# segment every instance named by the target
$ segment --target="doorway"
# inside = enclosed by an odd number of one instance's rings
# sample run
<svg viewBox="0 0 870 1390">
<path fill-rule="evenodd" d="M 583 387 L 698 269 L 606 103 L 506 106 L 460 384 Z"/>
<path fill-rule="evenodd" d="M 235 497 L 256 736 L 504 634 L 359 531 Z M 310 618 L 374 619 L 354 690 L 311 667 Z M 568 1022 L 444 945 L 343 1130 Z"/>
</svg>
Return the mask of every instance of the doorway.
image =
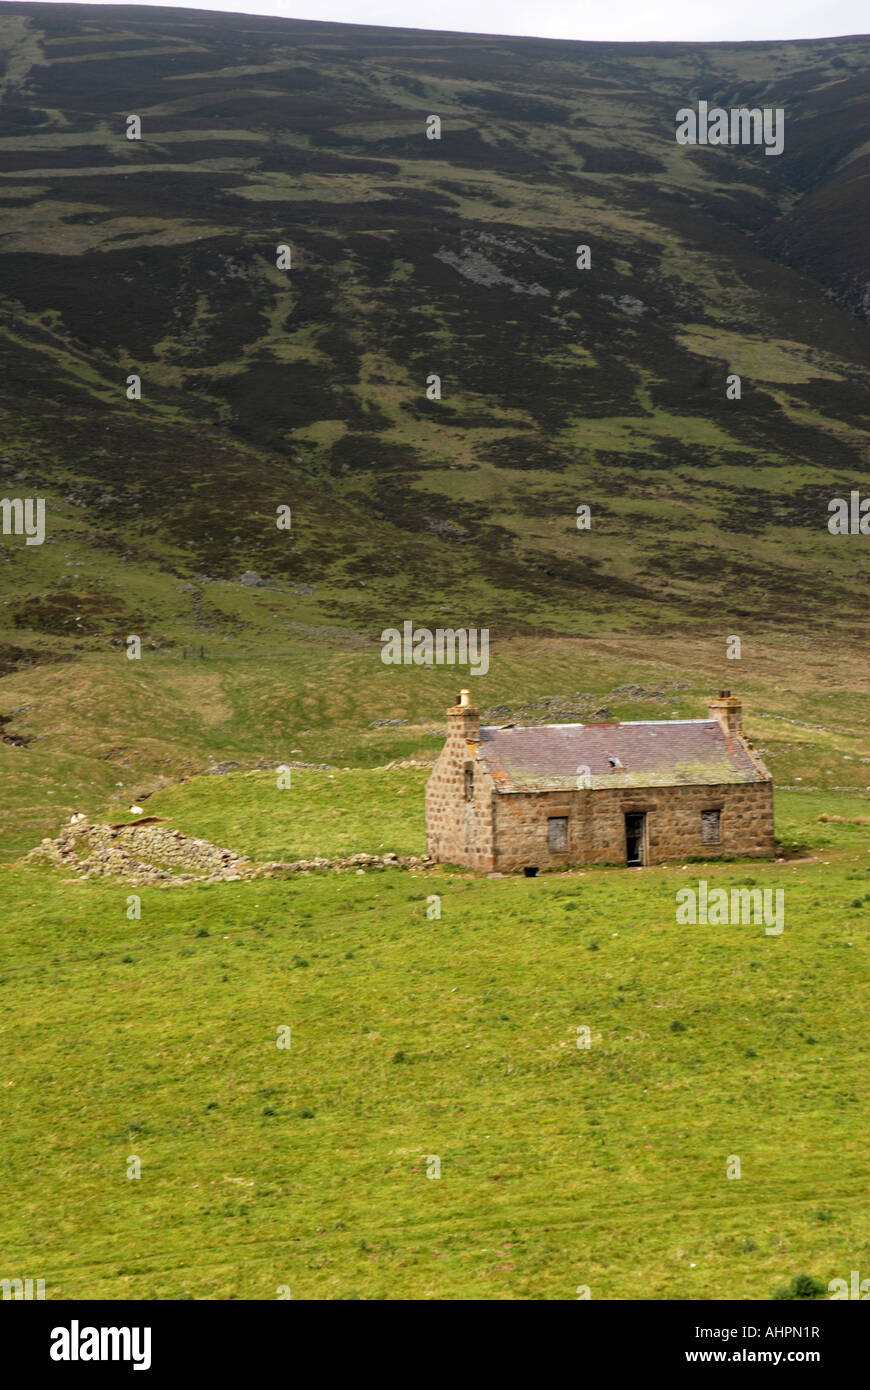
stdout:
<svg viewBox="0 0 870 1390">
<path fill-rule="evenodd" d="M 639 812 L 625 813 L 626 861 L 627 866 L 644 866 L 646 859 L 646 813 Z"/>
</svg>

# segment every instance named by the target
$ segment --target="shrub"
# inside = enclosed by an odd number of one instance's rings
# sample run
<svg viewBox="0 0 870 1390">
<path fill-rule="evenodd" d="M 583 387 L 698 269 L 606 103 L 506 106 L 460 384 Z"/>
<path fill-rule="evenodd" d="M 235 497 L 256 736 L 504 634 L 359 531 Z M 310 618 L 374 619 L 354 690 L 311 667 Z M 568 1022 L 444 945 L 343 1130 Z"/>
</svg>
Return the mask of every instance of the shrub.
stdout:
<svg viewBox="0 0 870 1390">
<path fill-rule="evenodd" d="M 773 1292 L 772 1299 L 781 1301 L 804 1300 L 814 1300 L 824 1296 L 827 1291 L 826 1286 L 819 1280 L 813 1276 L 805 1274 L 800 1274 L 793 1277 L 790 1284 L 781 1287 Z"/>
</svg>

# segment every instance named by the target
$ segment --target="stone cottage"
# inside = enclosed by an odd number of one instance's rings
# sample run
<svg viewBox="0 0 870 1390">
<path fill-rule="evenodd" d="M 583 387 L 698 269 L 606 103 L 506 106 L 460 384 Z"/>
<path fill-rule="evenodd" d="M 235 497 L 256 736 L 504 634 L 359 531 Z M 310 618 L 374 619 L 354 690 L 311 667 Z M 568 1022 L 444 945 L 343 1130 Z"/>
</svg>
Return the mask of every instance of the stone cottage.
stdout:
<svg viewBox="0 0 870 1390">
<path fill-rule="evenodd" d="M 456 705 L 447 710 L 448 736 L 426 786 L 427 849 L 432 859 L 482 871 L 554 869 L 597 862 L 640 866 L 688 856 L 765 856 L 774 851 L 773 785 L 771 775 L 742 730 L 741 703 L 726 690 L 708 704 L 708 719 L 479 727 L 479 711 L 471 705 L 468 691 L 462 691 Z"/>
</svg>

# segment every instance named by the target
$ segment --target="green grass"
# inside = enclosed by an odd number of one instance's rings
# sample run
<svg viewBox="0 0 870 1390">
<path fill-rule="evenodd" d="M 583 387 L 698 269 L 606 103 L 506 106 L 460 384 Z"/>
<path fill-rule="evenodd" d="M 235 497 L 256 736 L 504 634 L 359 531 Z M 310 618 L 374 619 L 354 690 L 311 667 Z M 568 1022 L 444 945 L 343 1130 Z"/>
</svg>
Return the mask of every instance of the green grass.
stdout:
<svg viewBox="0 0 870 1390">
<path fill-rule="evenodd" d="M 298 1298 L 572 1298 L 581 1283 L 597 1298 L 766 1298 L 798 1272 L 838 1278 L 870 1257 L 864 1175 L 867 1050 L 859 981 L 866 978 L 870 904 L 870 829 L 816 821 L 818 802 L 802 793 L 782 793 L 777 808 L 804 843 L 830 835 L 833 847 L 786 863 L 718 864 L 493 880 L 446 872 L 377 871 L 141 892 L 142 920 L 129 922 L 124 883 L 65 883 L 58 871 L 30 866 L 2 870 L 0 1014 L 6 1040 L 1 1145 L 5 1182 L 17 1199 L 3 1207 L 0 1242 L 10 1271 L 45 1277 L 49 1298 L 273 1298 L 282 1283 Z M 161 812 L 177 812 L 177 823 L 259 853 L 306 843 L 339 848 L 341 835 L 397 836 L 397 794 L 403 791 L 409 846 L 418 832 L 421 773 L 293 774 L 293 812 L 264 807 L 265 775 L 200 778 L 161 796 Z M 673 894 L 701 876 L 714 885 L 784 887 L 787 929 L 776 939 L 753 927 L 676 927 Z M 426 918 L 428 895 L 441 896 L 441 920 Z M 578 1025 L 592 1029 L 591 1049 L 576 1048 Z M 292 1027 L 292 1049 L 276 1048 L 277 1030 Z M 141 1158 L 141 1180 L 125 1177 L 129 1156 Z M 729 1156 L 740 1156 L 742 1178 L 726 1179 Z M 441 1158 L 441 1179 L 425 1177 L 430 1155 Z M 825 806 L 852 815 L 851 797 Z"/>
<path fill-rule="evenodd" d="M 290 788 L 278 788 L 278 771 L 225 775 L 223 789 L 215 789 L 212 778 L 199 778 L 154 795 L 147 803 L 148 813 L 165 817 L 183 831 L 232 848 L 252 858 L 290 860 L 314 856 L 339 857 L 357 852 L 373 853 L 394 852 L 400 855 L 424 854 L 426 845 L 424 789 L 429 773 L 426 769 L 391 770 L 337 769 L 333 772 L 292 770 Z"/>
</svg>

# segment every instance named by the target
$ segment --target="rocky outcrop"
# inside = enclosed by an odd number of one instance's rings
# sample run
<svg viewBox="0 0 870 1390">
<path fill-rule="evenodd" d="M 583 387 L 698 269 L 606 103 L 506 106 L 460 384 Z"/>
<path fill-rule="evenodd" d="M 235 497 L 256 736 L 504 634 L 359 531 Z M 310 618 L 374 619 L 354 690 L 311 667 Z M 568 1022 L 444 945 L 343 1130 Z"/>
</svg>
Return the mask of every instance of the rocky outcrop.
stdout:
<svg viewBox="0 0 870 1390">
<path fill-rule="evenodd" d="M 431 862 L 426 855 L 401 858 L 393 853 L 378 855 L 359 853 L 337 860 L 321 857 L 288 862 L 278 861 L 256 862 L 202 839 L 188 836 L 153 817 L 143 821 L 120 825 L 91 822 L 81 814 L 73 816 L 56 839 L 45 838 L 26 858 L 46 861 L 84 878 L 115 877 L 136 885 L 179 886 L 197 882 L 217 883 L 323 870 L 364 872 L 366 868 L 425 867 Z"/>
</svg>

